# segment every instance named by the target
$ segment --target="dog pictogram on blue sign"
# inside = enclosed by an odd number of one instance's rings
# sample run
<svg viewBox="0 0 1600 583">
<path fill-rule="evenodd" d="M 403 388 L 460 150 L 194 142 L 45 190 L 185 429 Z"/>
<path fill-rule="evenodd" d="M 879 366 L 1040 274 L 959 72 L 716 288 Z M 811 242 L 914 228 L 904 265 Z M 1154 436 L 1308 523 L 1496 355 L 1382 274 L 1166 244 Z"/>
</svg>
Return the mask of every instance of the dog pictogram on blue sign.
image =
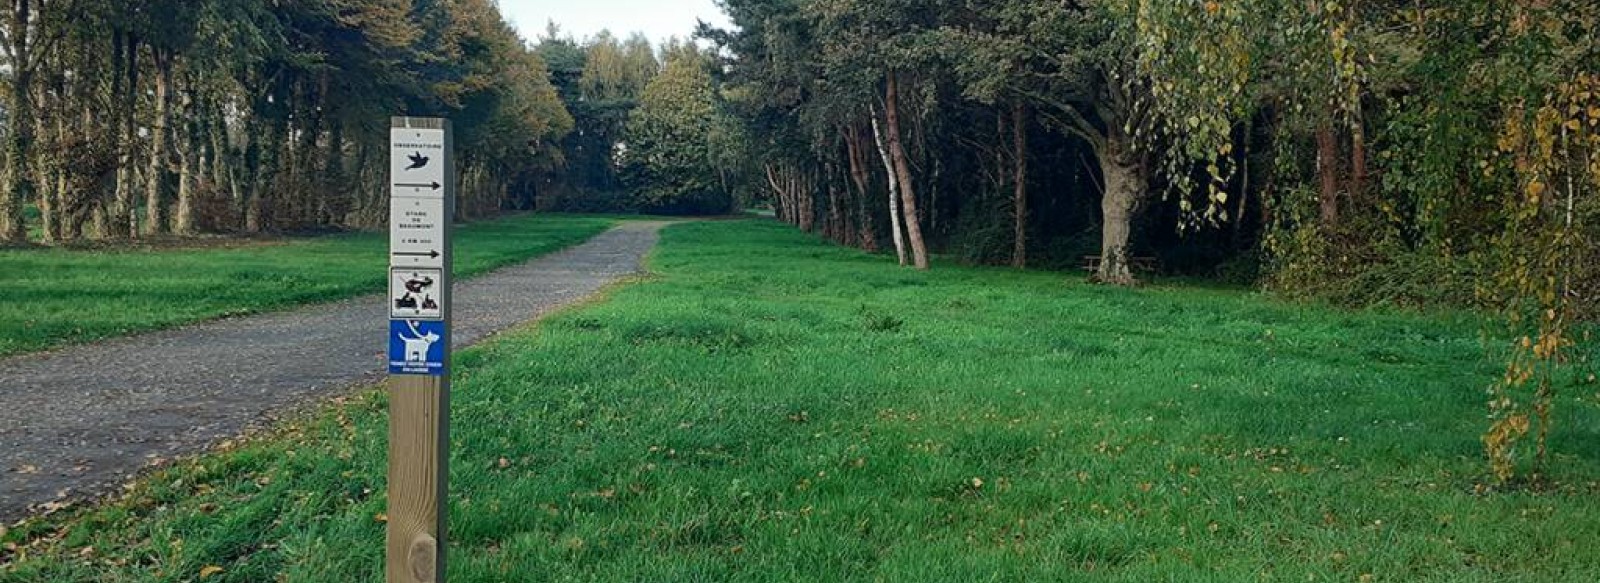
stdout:
<svg viewBox="0 0 1600 583">
<path fill-rule="evenodd" d="M 447 331 L 443 321 L 391 320 L 389 339 L 389 373 L 399 375 L 418 375 L 441 376 L 445 373 L 444 364 Z"/>
</svg>

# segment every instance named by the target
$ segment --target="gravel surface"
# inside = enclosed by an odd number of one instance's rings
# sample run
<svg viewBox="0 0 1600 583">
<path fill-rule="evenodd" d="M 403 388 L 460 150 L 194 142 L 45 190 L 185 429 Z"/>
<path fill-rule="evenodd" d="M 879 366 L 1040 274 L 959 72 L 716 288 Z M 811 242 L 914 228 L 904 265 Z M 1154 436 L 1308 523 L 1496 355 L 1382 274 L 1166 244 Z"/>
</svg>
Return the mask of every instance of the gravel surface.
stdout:
<svg viewBox="0 0 1600 583">
<path fill-rule="evenodd" d="M 0 359 L 0 523 L 18 519 L 56 503 L 109 493 L 155 460 L 195 453 L 290 408 L 381 378 L 388 322 L 383 294 L 284 312 L 217 321 L 38 354 Z M 641 271 L 643 257 L 654 246 L 663 223 L 629 222 L 568 250 L 456 284 L 454 340 L 456 348 L 588 297 L 612 282 Z"/>
</svg>

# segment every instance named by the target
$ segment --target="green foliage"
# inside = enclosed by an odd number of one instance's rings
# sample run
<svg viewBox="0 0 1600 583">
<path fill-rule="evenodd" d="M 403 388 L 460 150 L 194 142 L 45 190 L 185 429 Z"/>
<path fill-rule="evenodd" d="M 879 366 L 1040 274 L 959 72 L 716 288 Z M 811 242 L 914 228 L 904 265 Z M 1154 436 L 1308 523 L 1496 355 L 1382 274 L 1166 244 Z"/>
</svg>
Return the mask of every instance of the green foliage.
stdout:
<svg viewBox="0 0 1600 583">
<path fill-rule="evenodd" d="M 638 109 L 631 114 L 621 155 L 625 183 L 633 194 L 638 207 L 648 212 L 666 214 L 722 214 L 732 210 L 734 203 L 728 172 L 741 156 L 742 138 L 734 121 L 727 113 L 708 69 L 709 62 L 691 50 L 666 63 L 666 68 L 643 89 Z"/>
<path fill-rule="evenodd" d="M 563 156 L 558 183 L 543 202 L 544 208 L 616 212 L 637 210 L 625 198 L 620 180 L 618 155 L 629 118 L 647 84 L 659 73 L 660 65 L 648 40 L 637 34 L 621 42 L 607 30 L 581 43 L 566 36 L 552 23 L 537 47 L 537 53 L 551 64 L 553 82 L 580 130 L 571 133 L 560 143 Z"/>
<path fill-rule="evenodd" d="M 1600 532 L 1600 410 L 1561 406 L 1554 437 L 1572 458 L 1555 469 L 1549 490 L 1498 496 L 1473 495 L 1487 477 L 1475 459 L 1482 416 L 1479 392 L 1461 390 L 1496 369 L 1483 358 L 1473 320 L 1354 312 L 1281 303 L 1247 292 L 1180 287 L 1108 289 L 1063 281 L 1059 274 L 950 266 L 924 274 L 897 269 L 892 260 L 826 245 L 773 221 L 716 222 L 670 226 L 651 262 L 655 276 L 527 329 L 462 352 L 454 381 L 450 513 L 450 580 L 493 582 L 555 574 L 577 581 L 1105 581 L 1112 582 L 1363 581 L 1588 583 L 1600 578 L 1600 550 L 1586 543 Z M 138 482 L 126 500 L 30 522 L 3 534 L 0 581 L 186 581 L 210 564 L 224 568 L 206 582 L 381 581 L 386 418 L 382 393 L 373 390 L 260 440 L 187 462 Z"/>
</svg>

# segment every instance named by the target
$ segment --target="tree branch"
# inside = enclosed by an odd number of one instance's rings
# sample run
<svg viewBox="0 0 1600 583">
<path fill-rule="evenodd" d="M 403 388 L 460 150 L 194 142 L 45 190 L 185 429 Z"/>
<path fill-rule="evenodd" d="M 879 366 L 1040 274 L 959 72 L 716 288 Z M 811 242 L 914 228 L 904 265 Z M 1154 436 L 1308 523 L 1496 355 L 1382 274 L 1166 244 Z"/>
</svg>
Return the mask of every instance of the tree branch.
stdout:
<svg viewBox="0 0 1600 583">
<path fill-rule="evenodd" d="M 1047 110 L 1040 110 L 1039 113 L 1054 121 L 1069 133 L 1085 140 L 1098 152 L 1103 151 L 1106 139 L 1106 132 L 1089 121 L 1077 107 L 1070 104 L 1060 102 L 1048 96 L 1025 90 L 1018 92 L 1026 97 L 1050 106 L 1063 115 L 1065 119 L 1052 114 Z"/>
</svg>

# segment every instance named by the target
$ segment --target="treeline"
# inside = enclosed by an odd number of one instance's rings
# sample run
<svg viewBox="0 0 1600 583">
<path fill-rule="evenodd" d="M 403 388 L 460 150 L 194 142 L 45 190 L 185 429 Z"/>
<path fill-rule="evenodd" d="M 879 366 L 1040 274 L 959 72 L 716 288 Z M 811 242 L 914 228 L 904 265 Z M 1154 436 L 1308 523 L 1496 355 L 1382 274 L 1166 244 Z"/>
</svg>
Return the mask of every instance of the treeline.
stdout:
<svg viewBox="0 0 1600 583">
<path fill-rule="evenodd" d="M 732 209 L 737 199 L 754 197 L 737 178 L 746 161 L 741 128 L 729 110 L 713 56 L 694 43 L 671 38 L 658 48 L 638 33 L 622 40 L 605 31 L 582 42 L 563 36 L 553 23 L 541 38 L 536 51 L 550 65 L 555 86 L 579 127 L 561 143 L 566 164 L 548 179 L 548 188 L 538 205 L 543 209 L 583 212 L 645 212 L 669 214 L 718 214 Z"/>
<path fill-rule="evenodd" d="M 726 0 L 736 30 L 701 30 L 722 49 L 726 88 L 759 170 L 742 176 L 760 184 L 782 219 L 852 246 L 897 249 L 903 262 L 926 268 L 930 252 L 942 251 L 972 262 L 1074 267 L 1092 264 L 1098 281 L 1133 284 L 1147 255 L 1167 271 L 1232 276 L 1286 293 L 1356 304 L 1465 304 L 1497 310 L 1511 326 L 1507 374 L 1493 389 L 1494 428 L 1485 438 L 1498 472 L 1509 477 L 1518 453 L 1544 458 L 1516 445 L 1529 432 L 1541 436 L 1556 389 L 1580 382 L 1573 368 L 1595 344 L 1582 327 L 1600 313 L 1600 4 L 1589 0 L 1095 0 L 1086 2 L 885 0 Z"/>
<path fill-rule="evenodd" d="M 1332 285 L 1355 277 L 1393 294 L 1349 300 L 1428 301 L 1428 290 L 1445 270 L 1452 290 L 1468 289 L 1480 273 L 1452 263 L 1489 249 L 1510 229 L 1530 185 L 1557 224 L 1569 217 L 1593 234 L 1595 133 L 1596 5 L 1582 1 L 1318 2 L 1255 0 L 1228 2 L 1117 0 L 1075 3 L 994 0 L 954 4 L 920 0 L 799 1 L 735 0 L 727 3 L 736 31 L 702 30 L 724 49 L 729 95 L 757 150 L 762 170 L 755 174 L 787 220 L 866 248 L 903 240 L 913 263 L 931 246 L 980 262 L 1025 264 L 1102 255 L 1101 280 L 1131 282 L 1129 256 L 1160 253 L 1172 268 L 1258 257 L 1260 274 L 1286 287 Z M 1421 254 L 1446 262 L 1410 277 Z"/>
<path fill-rule="evenodd" d="M 381 226 L 387 219 L 386 173 L 388 116 L 399 114 L 447 116 L 455 121 L 459 156 L 460 214 L 471 218 L 510 208 L 531 208 L 537 187 L 564 162 L 561 144 L 575 124 L 552 85 L 546 65 L 504 21 L 493 0 L 15 0 L 0 26 L 3 55 L 3 177 L 0 181 L 0 245 L 35 240 L 50 242 L 223 232 L 257 232 Z"/>
</svg>

